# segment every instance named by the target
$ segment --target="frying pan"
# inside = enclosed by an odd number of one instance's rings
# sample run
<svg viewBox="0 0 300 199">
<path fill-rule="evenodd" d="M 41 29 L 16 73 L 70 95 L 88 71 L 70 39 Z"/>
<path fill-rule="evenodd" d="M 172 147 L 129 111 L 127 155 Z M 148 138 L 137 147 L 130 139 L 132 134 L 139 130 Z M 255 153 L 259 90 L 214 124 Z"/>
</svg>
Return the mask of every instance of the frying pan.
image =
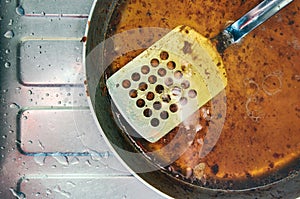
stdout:
<svg viewBox="0 0 300 199">
<path fill-rule="evenodd" d="M 86 30 L 86 37 L 83 38 L 85 50 L 84 55 L 84 59 L 86 78 L 85 84 L 90 106 L 99 130 L 116 156 L 134 176 L 150 187 L 164 195 L 176 198 L 272 198 L 296 198 L 300 196 L 300 178 L 299 171 L 291 169 L 300 164 L 300 160 L 298 160 L 291 165 L 289 176 L 281 179 L 265 181 L 259 186 L 251 187 L 237 190 L 207 188 L 191 184 L 175 177 L 163 168 L 153 163 L 144 155 L 141 152 L 128 136 L 118 126 L 122 125 L 122 118 L 111 102 L 105 90 L 103 77 L 105 77 L 107 67 L 116 55 L 108 55 L 107 52 L 114 47 L 112 42 L 108 39 L 112 35 L 114 26 L 119 22 L 116 20 L 120 14 L 118 9 L 122 2 L 116 0 L 103 0 L 99 1 L 95 1 L 93 7 Z M 150 32 L 155 32 L 161 37 L 169 31 L 171 31 L 167 29 L 158 28 L 154 30 L 149 29 Z"/>
</svg>

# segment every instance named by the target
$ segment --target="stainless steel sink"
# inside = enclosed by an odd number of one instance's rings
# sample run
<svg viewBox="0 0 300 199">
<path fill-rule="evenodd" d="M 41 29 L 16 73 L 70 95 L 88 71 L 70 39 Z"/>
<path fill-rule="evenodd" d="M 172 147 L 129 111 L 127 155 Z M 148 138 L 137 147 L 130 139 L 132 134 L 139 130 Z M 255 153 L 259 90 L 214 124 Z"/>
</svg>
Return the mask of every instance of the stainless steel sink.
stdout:
<svg viewBox="0 0 300 199">
<path fill-rule="evenodd" d="M 164 198 L 159 193 L 145 185 L 129 173 L 112 153 L 102 138 L 89 109 L 83 84 L 84 77 L 82 61 L 83 47 L 82 40 L 90 10 L 94 2 L 89 0 L 2 0 L 0 4 L 0 95 L 1 103 L 0 120 L 0 198 L 158 198 Z"/>
</svg>

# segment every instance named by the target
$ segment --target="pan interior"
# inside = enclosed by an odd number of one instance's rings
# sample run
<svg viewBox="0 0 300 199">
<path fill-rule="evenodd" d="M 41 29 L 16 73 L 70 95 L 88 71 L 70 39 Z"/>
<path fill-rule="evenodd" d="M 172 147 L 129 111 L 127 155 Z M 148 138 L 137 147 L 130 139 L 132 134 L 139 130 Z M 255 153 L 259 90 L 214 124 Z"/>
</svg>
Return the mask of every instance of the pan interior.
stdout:
<svg viewBox="0 0 300 199">
<path fill-rule="evenodd" d="M 299 79 L 300 69 L 296 63 L 300 55 L 299 48 L 299 27 L 300 19 L 293 15 L 297 6 L 289 6 L 260 28 L 247 36 L 241 43 L 226 50 L 222 57 L 227 74 L 228 84 L 225 91 L 227 100 L 220 98 L 216 101 L 209 101 L 184 122 L 181 123 L 169 133 L 154 143 L 150 143 L 144 139 L 133 136 L 135 130 L 122 119 L 118 111 L 111 101 L 105 85 L 107 79 L 126 64 L 146 49 L 144 45 L 117 58 L 106 71 L 98 87 L 96 103 L 108 102 L 104 113 L 112 115 L 111 120 L 116 120 L 121 132 L 125 132 L 124 138 L 131 142 L 145 155 L 151 152 L 152 156 L 146 156 L 155 164 L 163 167 L 171 175 L 183 181 L 197 186 L 218 189 L 227 189 L 236 190 L 253 188 L 275 182 L 287 177 L 299 169 L 300 145 L 299 123 L 300 113 L 300 104 Z M 222 1 L 215 3 L 208 1 L 194 1 L 184 0 L 175 2 L 150 0 L 146 2 L 140 1 L 122 1 L 117 7 L 111 19 L 107 34 L 108 39 L 112 35 L 137 28 L 150 27 L 158 27 L 172 29 L 178 25 L 183 24 L 189 25 L 208 38 L 212 38 L 222 30 L 228 21 L 236 19 L 259 2 L 255 1 L 246 1 L 236 2 Z M 203 155 L 203 147 L 214 117 L 224 118 L 225 122 L 220 136 L 210 152 Z M 215 113 L 216 107 L 226 104 L 226 115 Z M 171 142 L 175 143 L 172 150 L 161 150 Z M 139 44 L 140 40 L 134 39 L 125 42 Z M 180 151 L 181 156 L 177 158 L 172 157 L 177 153 L 176 149 Z M 184 153 L 180 146 L 185 145 Z M 189 138 L 189 134 L 194 135 Z"/>
</svg>

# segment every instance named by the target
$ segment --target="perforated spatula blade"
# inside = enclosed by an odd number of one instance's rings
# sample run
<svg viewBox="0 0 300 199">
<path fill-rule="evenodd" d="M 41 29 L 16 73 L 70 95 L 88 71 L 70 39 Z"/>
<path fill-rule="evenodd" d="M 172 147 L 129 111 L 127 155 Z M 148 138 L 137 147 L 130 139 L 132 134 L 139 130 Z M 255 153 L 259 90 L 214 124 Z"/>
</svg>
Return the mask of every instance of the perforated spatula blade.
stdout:
<svg viewBox="0 0 300 199">
<path fill-rule="evenodd" d="M 151 142 L 156 142 L 219 93 L 227 85 L 226 74 L 221 58 L 212 45 L 209 39 L 204 37 L 191 28 L 186 26 L 178 26 L 114 74 L 107 81 L 107 86 L 111 97 L 115 105 L 126 120 L 142 137 Z"/>
</svg>

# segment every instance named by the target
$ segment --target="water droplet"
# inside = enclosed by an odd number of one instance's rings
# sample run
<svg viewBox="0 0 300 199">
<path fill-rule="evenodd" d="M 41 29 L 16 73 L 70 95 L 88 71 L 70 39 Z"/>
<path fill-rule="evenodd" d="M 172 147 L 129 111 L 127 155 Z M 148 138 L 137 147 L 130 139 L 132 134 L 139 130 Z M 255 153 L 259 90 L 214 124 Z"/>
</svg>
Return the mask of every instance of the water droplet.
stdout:
<svg viewBox="0 0 300 199">
<path fill-rule="evenodd" d="M 21 145 L 21 141 L 19 140 L 15 140 L 15 143 L 19 145 Z"/>
<path fill-rule="evenodd" d="M 33 94 L 32 90 L 28 90 L 28 94 L 31 95 Z"/>
<path fill-rule="evenodd" d="M 85 161 L 85 162 L 88 166 L 92 166 L 91 162 L 88 160 Z"/>
<path fill-rule="evenodd" d="M 37 164 L 41 166 L 45 165 L 46 157 L 45 155 L 41 154 L 36 154 L 38 155 L 34 156 L 34 160 Z"/>
<path fill-rule="evenodd" d="M 67 183 L 65 183 L 73 187 L 76 187 L 76 184 L 75 183 L 71 181 L 67 181 Z"/>
<path fill-rule="evenodd" d="M 58 193 L 67 198 L 71 198 L 71 193 L 68 192 L 61 189 L 62 188 L 58 185 L 56 185 L 53 190 L 54 191 Z"/>
<path fill-rule="evenodd" d="M 4 19 L 2 18 L 4 17 L 0 16 L 0 21 Z"/>
<path fill-rule="evenodd" d="M 9 106 L 10 108 L 15 109 L 20 109 L 20 106 L 19 105 L 15 103 L 11 103 Z"/>
<path fill-rule="evenodd" d="M 15 132 L 13 130 L 9 130 L 10 135 L 11 134 Z"/>
<path fill-rule="evenodd" d="M 44 150 L 45 150 L 45 148 L 43 144 L 40 140 L 38 140 L 38 144 L 41 149 Z"/>
<path fill-rule="evenodd" d="M 57 160 L 57 162 L 65 166 L 68 166 L 69 165 L 69 161 L 67 156 L 61 156 L 61 154 L 56 154 L 52 157 Z"/>
<path fill-rule="evenodd" d="M 20 192 L 17 191 L 12 188 L 9 188 L 9 189 L 13 195 L 14 196 L 18 199 L 26 199 L 26 195 L 24 193 Z"/>
<path fill-rule="evenodd" d="M 5 65 L 5 68 L 10 68 L 11 64 L 10 62 L 7 62 L 3 65 Z"/>
<path fill-rule="evenodd" d="M 8 50 L 7 48 L 5 51 L 6 54 L 9 54 L 10 52 L 9 48 Z"/>
<path fill-rule="evenodd" d="M 4 35 L 4 37 L 10 39 L 14 37 L 14 32 L 11 30 L 7 31 Z"/>
<path fill-rule="evenodd" d="M 3 135 L 2 138 L 5 139 L 7 138 L 7 135 Z"/>
<path fill-rule="evenodd" d="M 25 14 L 25 12 L 22 6 L 20 4 L 17 8 L 16 6 L 16 13 L 20 16 L 26 15 Z"/>
<path fill-rule="evenodd" d="M 52 193 L 53 192 L 49 189 L 47 189 L 46 192 L 47 195 L 51 195 Z"/>
<path fill-rule="evenodd" d="M 8 25 L 11 26 L 13 25 L 13 19 L 10 19 Z"/>
<path fill-rule="evenodd" d="M 100 161 L 102 158 L 102 154 L 101 154 L 98 152 L 93 150 L 89 150 L 89 154 L 90 154 L 92 160 L 95 161 Z"/>
<path fill-rule="evenodd" d="M 103 153 L 103 158 L 106 159 L 109 157 L 109 152 L 107 151 Z"/>
<path fill-rule="evenodd" d="M 10 3 L 12 1 L 10 0 L 6 0 L 6 3 Z"/>
<path fill-rule="evenodd" d="M 3 150 L 6 148 L 3 146 L 1 146 L 0 149 Z"/>
<path fill-rule="evenodd" d="M 21 87 L 16 87 L 17 92 L 18 91 L 21 90 Z"/>
<path fill-rule="evenodd" d="M 70 162 L 70 164 L 74 165 L 79 164 L 80 160 L 79 161 L 78 157 L 74 157 Z"/>
</svg>

